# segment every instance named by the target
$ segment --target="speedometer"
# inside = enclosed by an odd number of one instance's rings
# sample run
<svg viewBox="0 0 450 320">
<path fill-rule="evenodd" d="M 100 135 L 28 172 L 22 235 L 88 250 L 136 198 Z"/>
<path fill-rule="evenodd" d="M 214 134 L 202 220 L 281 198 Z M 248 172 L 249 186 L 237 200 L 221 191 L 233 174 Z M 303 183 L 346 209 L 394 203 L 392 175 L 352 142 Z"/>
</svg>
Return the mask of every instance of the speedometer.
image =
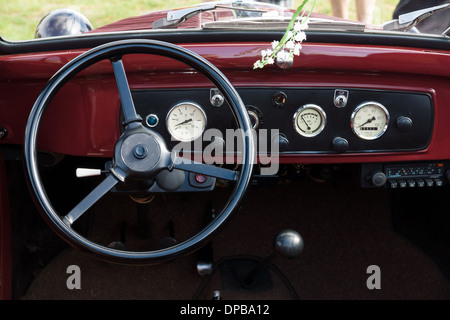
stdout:
<svg viewBox="0 0 450 320">
<path fill-rule="evenodd" d="M 201 136 L 205 129 L 207 119 L 204 110 L 197 104 L 190 102 L 184 102 L 176 105 L 170 110 L 167 116 L 166 121 L 167 128 L 172 137 L 176 140 L 184 142 L 192 141 Z"/>
<path fill-rule="evenodd" d="M 382 105 L 376 102 L 367 102 L 358 106 L 353 112 L 351 118 L 351 127 L 353 131 L 356 135 L 362 139 L 368 140 L 372 140 L 376 139 L 380 137 L 384 134 L 388 127 L 389 121 L 389 113 L 387 109 Z"/>
</svg>

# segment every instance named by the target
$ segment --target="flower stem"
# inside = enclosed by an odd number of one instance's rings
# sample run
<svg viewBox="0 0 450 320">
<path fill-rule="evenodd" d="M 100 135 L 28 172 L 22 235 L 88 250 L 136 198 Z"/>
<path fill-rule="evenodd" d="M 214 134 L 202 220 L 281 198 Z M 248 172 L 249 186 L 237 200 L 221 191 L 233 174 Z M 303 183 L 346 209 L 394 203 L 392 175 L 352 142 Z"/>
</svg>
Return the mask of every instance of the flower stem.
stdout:
<svg viewBox="0 0 450 320">
<path fill-rule="evenodd" d="M 276 48 L 277 50 L 282 49 L 277 47 L 281 46 L 282 47 L 286 43 L 289 32 L 293 27 L 296 20 L 302 10 L 303 10 L 304 6 L 311 0 L 304 0 L 300 6 L 297 9 L 293 15 L 290 21 L 286 31 L 279 44 Z M 308 18 L 311 13 L 312 9 L 311 9 L 307 17 Z M 316 0 L 314 0 L 313 6 L 314 8 L 315 2 Z"/>
<path fill-rule="evenodd" d="M 254 69 L 258 68 L 262 68 L 269 63 L 273 63 L 274 59 L 277 57 L 277 53 L 281 50 L 285 48 L 287 41 L 291 41 L 292 31 L 297 19 L 301 12 L 302 12 L 301 18 L 303 18 L 305 13 L 303 10 L 306 4 L 311 1 L 311 0 L 303 0 L 303 1 L 296 10 L 291 19 L 289 23 L 285 33 L 279 42 L 274 41 L 273 46 L 273 50 L 271 54 L 265 57 L 264 56 L 262 60 L 258 60 L 254 65 Z M 302 24 L 305 24 L 313 10 L 314 6 L 315 6 L 316 0 L 312 0 L 313 1 L 312 6 L 308 13 L 306 17 L 302 22 Z M 292 50 L 291 55 L 292 57 Z"/>
</svg>

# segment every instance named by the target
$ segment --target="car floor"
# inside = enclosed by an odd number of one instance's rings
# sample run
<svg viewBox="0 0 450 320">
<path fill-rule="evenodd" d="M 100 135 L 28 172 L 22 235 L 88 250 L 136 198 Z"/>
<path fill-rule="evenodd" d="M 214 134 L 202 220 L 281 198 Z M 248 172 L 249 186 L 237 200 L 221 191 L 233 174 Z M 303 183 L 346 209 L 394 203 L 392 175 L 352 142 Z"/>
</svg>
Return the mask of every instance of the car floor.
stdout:
<svg viewBox="0 0 450 320">
<path fill-rule="evenodd" d="M 215 291 L 219 291 L 223 300 L 287 300 L 298 298 L 302 300 L 346 299 L 450 299 L 450 283 L 439 265 L 421 249 L 394 229 L 392 206 L 393 194 L 386 189 L 365 189 L 349 173 L 324 182 L 311 176 L 295 179 L 289 178 L 273 187 L 250 187 L 240 210 L 211 243 L 217 268 L 208 276 L 201 276 L 197 271 L 197 252 L 166 263 L 147 266 L 118 265 L 98 260 L 80 251 L 67 247 L 38 274 L 22 299 L 94 299 L 211 300 Z M 225 188 L 212 193 L 190 194 L 158 194 L 150 204 L 150 235 L 144 240 L 135 236 L 137 228 L 136 205 L 125 195 L 110 195 L 100 201 L 91 214 L 89 234 L 94 239 L 105 244 L 120 237 L 120 227 L 125 220 L 127 227 L 125 245 L 132 247 L 155 248 L 159 239 L 169 235 L 182 240 L 201 224 L 210 205 L 217 208 L 227 192 Z M 304 250 L 298 258 L 290 260 L 277 255 L 271 259 L 262 282 L 257 286 L 245 289 L 238 285 L 229 268 L 241 267 L 251 269 L 249 259 L 261 259 L 272 252 L 274 236 L 285 228 L 297 230 L 304 240 Z M 73 264 L 80 267 L 80 289 L 68 289 L 67 282 L 70 275 L 66 269 Z M 379 267 L 380 289 L 368 289 L 367 282 L 372 273 L 367 269 L 374 265 Z M 227 257 L 239 258 L 240 263 L 226 262 Z M 296 297 L 289 288 L 294 288 Z"/>
</svg>

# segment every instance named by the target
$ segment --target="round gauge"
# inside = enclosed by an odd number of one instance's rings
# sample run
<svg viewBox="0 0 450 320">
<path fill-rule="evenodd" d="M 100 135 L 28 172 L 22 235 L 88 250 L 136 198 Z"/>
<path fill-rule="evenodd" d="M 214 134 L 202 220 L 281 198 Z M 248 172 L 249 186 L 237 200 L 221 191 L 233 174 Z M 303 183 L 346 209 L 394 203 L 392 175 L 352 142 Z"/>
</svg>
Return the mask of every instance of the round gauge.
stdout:
<svg viewBox="0 0 450 320">
<path fill-rule="evenodd" d="M 301 135 L 305 137 L 313 137 L 321 133 L 325 126 L 326 122 L 326 115 L 322 108 L 316 105 L 312 104 L 308 104 L 299 108 L 294 115 L 293 122 L 294 127 L 297 132 Z"/>
<path fill-rule="evenodd" d="M 167 129 L 174 139 L 184 142 L 192 141 L 201 136 L 205 129 L 207 120 L 206 115 L 202 108 L 198 105 L 190 102 L 186 102 L 175 105 L 169 112 L 166 119 Z"/>
<path fill-rule="evenodd" d="M 353 131 L 356 135 L 362 139 L 369 140 L 373 140 L 378 138 L 382 136 L 387 129 L 389 122 L 389 114 L 387 109 L 382 105 L 376 102 L 367 102 L 358 106 L 353 112 L 351 116 L 351 127 Z"/>
</svg>

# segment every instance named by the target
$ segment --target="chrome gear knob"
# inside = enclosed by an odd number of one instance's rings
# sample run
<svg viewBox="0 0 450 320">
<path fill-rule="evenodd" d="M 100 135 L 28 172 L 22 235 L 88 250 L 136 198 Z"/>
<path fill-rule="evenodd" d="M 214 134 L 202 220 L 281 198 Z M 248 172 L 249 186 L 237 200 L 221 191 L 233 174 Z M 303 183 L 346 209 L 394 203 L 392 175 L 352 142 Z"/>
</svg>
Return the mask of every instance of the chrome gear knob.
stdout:
<svg viewBox="0 0 450 320">
<path fill-rule="evenodd" d="M 274 250 L 282 256 L 289 259 L 293 259 L 297 257 L 302 253 L 304 246 L 303 238 L 301 236 L 297 231 L 289 229 L 285 229 L 280 232 L 276 237 L 274 241 Z"/>
</svg>

